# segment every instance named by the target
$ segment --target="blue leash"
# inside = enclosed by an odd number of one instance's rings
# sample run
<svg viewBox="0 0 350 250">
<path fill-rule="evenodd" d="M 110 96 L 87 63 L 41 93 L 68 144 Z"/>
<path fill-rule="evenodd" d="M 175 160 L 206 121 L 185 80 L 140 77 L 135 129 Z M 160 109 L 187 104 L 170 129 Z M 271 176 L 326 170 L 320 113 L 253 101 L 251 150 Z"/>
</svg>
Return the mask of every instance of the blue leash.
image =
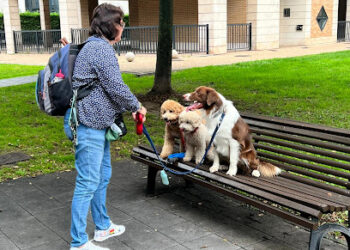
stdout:
<svg viewBox="0 0 350 250">
<path fill-rule="evenodd" d="M 162 159 L 160 159 L 159 155 L 151 138 L 144 124 L 143 125 L 143 132 L 153 149 L 153 150 L 161 164 L 164 169 L 161 172 L 161 176 L 163 184 L 167 185 L 170 183 L 167 181 L 167 177 L 166 174 L 164 170 L 171 172 L 172 173 L 176 175 L 187 175 L 191 173 L 200 167 L 203 163 L 209 150 L 210 149 L 215 137 L 218 130 L 221 125 L 222 122 L 224 117 L 225 117 L 225 113 L 223 112 L 217 125 L 214 131 L 210 141 L 205 151 L 205 153 L 201 160 L 199 164 L 198 164 L 192 169 L 184 172 L 180 172 L 173 170 L 169 168 L 164 164 Z"/>
</svg>

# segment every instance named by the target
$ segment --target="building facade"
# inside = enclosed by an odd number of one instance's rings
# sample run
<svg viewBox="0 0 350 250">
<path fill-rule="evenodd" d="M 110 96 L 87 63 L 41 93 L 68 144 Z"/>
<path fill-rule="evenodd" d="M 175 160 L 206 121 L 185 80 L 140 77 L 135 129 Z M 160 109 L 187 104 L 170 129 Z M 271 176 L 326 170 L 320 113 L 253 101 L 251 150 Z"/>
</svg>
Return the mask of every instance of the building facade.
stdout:
<svg viewBox="0 0 350 250">
<path fill-rule="evenodd" d="M 287 46 L 305 45 L 321 43 L 335 43 L 339 32 L 338 21 L 350 20 L 350 0 L 174 0 L 174 24 L 209 24 L 209 53 L 225 53 L 227 49 L 227 25 L 237 23 L 252 23 L 252 49 L 256 50 L 271 49 Z M 71 29 L 88 27 L 92 11 L 100 2 L 97 0 L 58 0 L 62 35 L 70 39 Z M 148 26 L 158 25 L 159 0 L 131 0 L 122 2 L 127 2 L 131 26 Z M 4 13 L 7 30 L 20 30 L 18 12 L 18 0 L 4 0 L 6 7 Z M 39 0 L 40 10 L 42 17 L 42 29 L 48 29 L 50 25 L 46 25 L 48 18 L 49 0 Z M 11 46 L 11 35 L 6 41 Z M 105 0 L 111 3 L 112 0 Z"/>
</svg>

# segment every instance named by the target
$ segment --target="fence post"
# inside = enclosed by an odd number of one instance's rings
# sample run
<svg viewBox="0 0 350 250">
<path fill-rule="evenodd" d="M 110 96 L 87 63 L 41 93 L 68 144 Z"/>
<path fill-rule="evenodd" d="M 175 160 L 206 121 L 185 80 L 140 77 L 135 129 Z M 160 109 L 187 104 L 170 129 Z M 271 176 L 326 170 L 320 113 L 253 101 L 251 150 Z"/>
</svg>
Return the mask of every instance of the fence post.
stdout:
<svg viewBox="0 0 350 250">
<path fill-rule="evenodd" d="M 249 23 L 249 50 L 253 49 L 252 48 L 252 23 Z"/>
<path fill-rule="evenodd" d="M 207 49 L 206 54 L 209 54 L 209 24 L 206 24 L 206 34 L 207 38 L 206 36 L 207 40 L 207 48 L 206 51 Z"/>
<path fill-rule="evenodd" d="M 36 44 L 37 52 L 39 53 L 40 52 L 39 47 L 38 35 L 38 31 L 36 31 Z"/>
<path fill-rule="evenodd" d="M 17 44 L 16 33 L 17 32 L 13 31 L 14 41 L 15 53 L 19 52 L 17 50 Z"/>
</svg>

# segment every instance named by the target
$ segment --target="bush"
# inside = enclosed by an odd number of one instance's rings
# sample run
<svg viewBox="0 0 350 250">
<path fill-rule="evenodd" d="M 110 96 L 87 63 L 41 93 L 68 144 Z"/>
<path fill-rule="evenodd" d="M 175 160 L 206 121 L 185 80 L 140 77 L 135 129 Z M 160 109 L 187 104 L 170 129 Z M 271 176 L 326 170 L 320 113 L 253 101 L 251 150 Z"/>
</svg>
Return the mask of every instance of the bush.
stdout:
<svg viewBox="0 0 350 250">
<path fill-rule="evenodd" d="M 25 13 L 20 13 L 21 27 L 22 30 L 39 30 L 41 29 L 40 22 L 40 13 L 38 12 L 23 12 Z M 60 29 L 60 23 L 59 14 L 57 13 L 50 13 L 51 30 L 52 29 Z M 3 14 L 1 12 L 0 15 L 0 30 L 4 30 Z"/>
<path fill-rule="evenodd" d="M 130 26 L 129 25 L 129 15 L 125 15 L 123 19 L 124 22 L 126 27 Z"/>
<path fill-rule="evenodd" d="M 0 30 L 4 30 L 4 26 L 3 15 L 4 14 L 0 13 Z"/>
<path fill-rule="evenodd" d="M 20 13 L 21 29 L 24 30 L 39 30 L 41 29 L 40 22 L 40 14 L 37 12 L 23 12 L 25 13 Z"/>
</svg>

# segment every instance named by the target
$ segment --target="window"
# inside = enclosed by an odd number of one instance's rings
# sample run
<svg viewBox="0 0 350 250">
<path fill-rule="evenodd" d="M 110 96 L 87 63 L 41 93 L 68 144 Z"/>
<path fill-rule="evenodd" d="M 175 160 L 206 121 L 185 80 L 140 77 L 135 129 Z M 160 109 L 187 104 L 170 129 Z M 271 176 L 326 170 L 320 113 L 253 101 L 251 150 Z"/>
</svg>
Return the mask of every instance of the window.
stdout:
<svg viewBox="0 0 350 250">
<path fill-rule="evenodd" d="M 285 8 L 284 11 L 284 17 L 290 17 L 290 8 Z"/>
<path fill-rule="evenodd" d="M 327 14 L 324 8 L 324 6 L 322 6 L 322 7 L 318 14 L 316 19 L 321 30 L 321 32 L 324 28 L 327 22 L 328 18 Z"/>
</svg>

